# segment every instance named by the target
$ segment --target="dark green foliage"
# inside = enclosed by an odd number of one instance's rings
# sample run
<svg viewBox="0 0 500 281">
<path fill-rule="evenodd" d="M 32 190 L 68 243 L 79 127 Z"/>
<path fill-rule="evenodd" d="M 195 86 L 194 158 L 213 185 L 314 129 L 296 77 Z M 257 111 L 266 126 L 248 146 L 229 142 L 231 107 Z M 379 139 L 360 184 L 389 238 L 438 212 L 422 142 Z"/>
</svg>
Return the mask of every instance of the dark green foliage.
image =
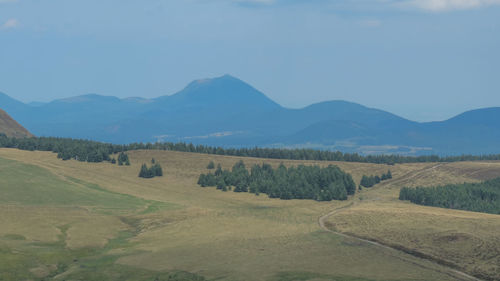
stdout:
<svg viewBox="0 0 500 281">
<path fill-rule="evenodd" d="M 207 169 L 214 169 L 215 167 L 215 165 L 213 161 L 210 161 L 208 165 L 207 164 Z"/>
<path fill-rule="evenodd" d="M 155 164 L 156 162 L 155 158 L 152 158 L 151 161 L 152 164 Z"/>
<path fill-rule="evenodd" d="M 144 164 L 142 165 L 139 173 L 139 177 L 146 178 L 152 178 L 158 176 L 163 176 L 163 172 L 161 167 L 159 163 L 156 163 L 149 168 L 148 168 L 146 164 Z"/>
<path fill-rule="evenodd" d="M 126 165 L 130 165 L 130 164 L 129 160 L 128 155 L 123 152 L 120 152 L 119 156 L 118 157 L 118 165 L 120 165 L 120 166 L 124 164 Z"/>
<path fill-rule="evenodd" d="M 220 164 L 218 164 L 215 173 L 216 176 L 220 176 L 223 172 L 222 168 Z"/>
<path fill-rule="evenodd" d="M 139 174 L 139 177 L 146 178 L 151 178 L 155 176 L 151 173 L 146 164 L 142 164 Z"/>
<path fill-rule="evenodd" d="M 332 183 L 330 187 L 332 196 L 332 199 L 341 200 L 347 200 L 347 191 L 343 184 L 336 183 Z"/>
<path fill-rule="evenodd" d="M 0 147 L 15 148 L 26 150 L 52 151 L 58 154 L 58 157 L 64 160 L 73 159 L 81 161 L 95 162 L 110 161 L 110 154 L 133 150 L 166 150 L 210 154 L 277 159 L 308 160 L 325 161 L 339 161 L 373 163 L 393 165 L 397 163 L 440 162 L 474 161 L 489 160 L 500 160 L 500 154 L 492 155 L 481 155 L 479 156 L 469 155 L 441 157 L 435 155 L 414 157 L 412 156 L 390 155 L 373 155 L 363 156 L 356 153 L 344 153 L 337 151 L 333 151 L 305 149 L 253 148 L 228 148 L 214 147 L 184 143 L 173 143 L 169 142 L 159 143 L 133 143 L 126 145 L 117 145 L 86 140 L 81 140 L 65 138 L 43 137 L 21 138 L 11 138 L 2 134 L 0 137 Z M 127 165 L 128 161 L 121 163 Z"/>
<path fill-rule="evenodd" d="M 468 183 L 430 187 L 421 187 L 411 188 L 405 187 L 400 190 L 399 200 L 408 200 L 415 204 L 438 207 L 473 211 L 497 214 L 500 214 L 500 178 L 491 180 L 480 183 Z"/>
<path fill-rule="evenodd" d="M 198 184 L 203 187 L 214 186 L 218 185 L 217 184 L 217 178 L 212 174 L 201 174 L 198 181 Z"/>
<path fill-rule="evenodd" d="M 392 179 L 392 174 L 390 170 L 389 169 L 387 173 L 382 175 L 381 178 L 382 181 L 390 179 Z"/>
<path fill-rule="evenodd" d="M 377 184 L 384 180 L 392 179 L 392 174 L 389 169 L 387 173 L 382 175 L 383 176 L 369 176 L 363 175 L 363 176 L 360 183 L 360 188 L 361 186 L 366 187 L 372 187 Z"/>
<path fill-rule="evenodd" d="M 156 163 L 151 167 L 151 171 L 152 169 L 155 176 L 163 176 L 163 171 L 161 166 L 159 165 L 161 164 Z"/>
<path fill-rule="evenodd" d="M 222 169 L 219 164 L 214 174 L 201 174 L 197 183 L 202 187 L 215 186 L 219 189 L 225 191 L 234 187 L 233 192 L 249 192 L 258 195 L 262 192 L 272 198 L 289 199 L 311 199 L 321 201 L 342 200 L 346 200 L 348 196 L 355 193 L 356 186 L 350 175 L 342 171 L 336 166 L 331 165 L 325 168 L 317 166 L 306 166 L 302 165 L 288 168 L 281 164 L 277 169 L 273 169 L 269 164 L 256 165 L 252 166 L 249 172 L 243 161 L 239 161 L 232 167 L 231 171 Z"/>
<path fill-rule="evenodd" d="M 111 160 L 111 164 L 116 164 L 116 162 L 117 162 L 115 158 L 112 158 Z"/>
</svg>

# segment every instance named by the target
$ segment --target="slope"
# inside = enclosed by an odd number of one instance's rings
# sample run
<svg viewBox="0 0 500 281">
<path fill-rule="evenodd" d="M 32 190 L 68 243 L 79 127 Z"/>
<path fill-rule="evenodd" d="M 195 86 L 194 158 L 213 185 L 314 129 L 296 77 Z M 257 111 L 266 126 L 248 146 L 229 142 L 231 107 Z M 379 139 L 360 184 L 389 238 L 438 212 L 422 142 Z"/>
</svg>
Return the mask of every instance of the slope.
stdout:
<svg viewBox="0 0 500 281">
<path fill-rule="evenodd" d="M 219 191 L 209 188 L 200 188 L 196 183 L 199 174 L 206 171 L 206 165 L 211 159 L 227 169 L 242 158 L 248 166 L 264 161 L 258 159 L 196 154 L 166 151 L 130 151 L 131 166 L 119 166 L 106 163 L 83 163 L 76 161 L 60 161 L 53 153 L 21 151 L 13 149 L 0 149 L 0 157 L 21 163 L 17 165 L 43 166 L 46 174 L 59 179 L 70 177 L 85 185 L 68 183 L 66 191 L 79 190 L 94 192 L 84 186 L 97 185 L 105 192 L 96 211 L 86 200 L 74 203 L 71 207 L 59 204 L 26 204 L 21 201 L 0 203 L 3 226 L 0 230 L 0 266 L 17 264 L 18 273 L 24 278 L 10 279 L 36 279 L 32 275 L 38 274 L 38 279 L 57 274 L 56 280 L 145 280 L 178 280 L 162 277 L 177 270 L 203 275 L 210 280 L 340 280 L 344 281 L 391 280 L 458 280 L 454 276 L 450 276 L 444 268 L 408 255 L 389 251 L 337 236 L 322 230 L 317 223 L 318 217 L 352 202 L 319 202 L 307 200 L 280 200 L 249 194 Z M 351 163 L 333 163 L 352 173 L 357 182 L 362 174 L 386 171 L 387 165 Z M 138 178 L 137 173 L 142 163 L 151 161 L 152 156 L 164 167 L 164 177 L 151 179 Z M 146 203 L 143 209 L 105 209 L 108 199 L 120 202 L 124 195 Z M 30 176 L 13 167 L 1 177 L 23 182 Z M 394 167 L 394 175 L 399 177 L 424 165 L 399 165 Z M 31 183 L 35 192 L 37 186 L 47 180 L 39 175 Z M 310 164 L 315 163 L 308 161 L 284 161 L 285 165 Z M 149 201 L 159 202 L 167 206 L 147 207 Z M 280 165 L 281 160 L 264 160 L 275 166 Z M 182 280 L 205 280 L 192 275 Z M 36 174 L 36 169 L 25 169 Z M 101 241 L 92 245 L 91 240 Z"/>
<path fill-rule="evenodd" d="M 4 111 L 0 108 L 0 133 L 2 133 L 10 137 L 15 137 L 19 138 L 26 137 L 30 137 L 33 135 L 13 119 Z"/>
</svg>

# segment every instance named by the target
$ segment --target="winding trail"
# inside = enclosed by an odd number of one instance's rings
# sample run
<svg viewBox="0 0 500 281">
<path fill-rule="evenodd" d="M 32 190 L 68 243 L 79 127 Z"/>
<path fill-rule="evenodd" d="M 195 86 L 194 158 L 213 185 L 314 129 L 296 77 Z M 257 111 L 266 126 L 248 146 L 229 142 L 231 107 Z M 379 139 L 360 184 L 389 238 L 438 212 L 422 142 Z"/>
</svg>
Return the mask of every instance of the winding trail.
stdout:
<svg viewBox="0 0 500 281">
<path fill-rule="evenodd" d="M 439 263 L 434 260 L 416 256 L 397 248 L 377 242 L 365 239 L 355 236 L 335 231 L 330 229 L 326 227 L 325 222 L 329 217 L 349 208 L 355 205 L 354 201 L 353 203 L 347 205 L 336 209 L 318 218 L 318 223 L 321 228 L 326 231 L 341 236 L 345 238 L 352 239 L 359 241 L 378 247 L 389 250 L 389 252 L 392 252 L 394 257 L 409 263 L 419 266 L 419 267 L 435 271 L 449 275 L 457 280 L 468 281 L 484 281 L 484 280 L 477 278 L 466 273 L 455 269 L 445 265 Z M 427 266 L 420 262 L 415 261 L 415 259 L 425 261 L 432 262 L 436 267 L 431 267 Z"/>
</svg>

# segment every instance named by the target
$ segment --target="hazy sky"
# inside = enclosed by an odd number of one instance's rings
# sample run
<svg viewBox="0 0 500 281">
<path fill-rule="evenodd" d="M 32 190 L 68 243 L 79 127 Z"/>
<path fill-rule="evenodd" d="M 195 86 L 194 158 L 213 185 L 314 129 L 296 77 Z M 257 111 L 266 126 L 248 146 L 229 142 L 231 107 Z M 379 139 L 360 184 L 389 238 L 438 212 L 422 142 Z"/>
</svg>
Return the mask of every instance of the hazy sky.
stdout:
<svg viewBox="0 0 500 281">
<path fill-rule="evenodd" d="M 0 91 L 22 101 L 48 101 L 52 99 L 91 93 L 124 97 L 132 96 L 151 97 L 174 93 L 195 79 L 231 74 L 249 83 L 286 107 L 302 107 L 319 101 L 341 99 L 383 109 L 417 121 L 442 120 L 468 109 L 500 105 L 500 0 L 202 0 L 91 0 L 79 1 L 57 0 L 0 0 Z"/>
</svg>

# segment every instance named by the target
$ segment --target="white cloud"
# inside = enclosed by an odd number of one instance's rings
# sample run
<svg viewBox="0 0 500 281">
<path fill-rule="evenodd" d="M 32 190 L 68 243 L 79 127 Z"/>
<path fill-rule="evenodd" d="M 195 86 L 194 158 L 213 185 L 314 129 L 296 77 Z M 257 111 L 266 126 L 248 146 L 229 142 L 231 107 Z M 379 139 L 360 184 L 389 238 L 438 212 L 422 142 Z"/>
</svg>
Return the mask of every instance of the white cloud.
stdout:
<svg viewBox="0 0 500 281">
<path fill-rule="evenodd" d="M 12 19 L 14 18 L 10 19 L 9 19 L 1 25 L 0 26 L 0 30 L 3 30 L 15 28 L 19 26 L 19 21 L 16 19 Z"/>
<path fill-rule="evenodd" d="M 402 5 L 435 12 L 454 10 L 464 10 L 493 5 L 500 5 L 500 0 L 409 0 L 401 3 Z"/>
</svg>

